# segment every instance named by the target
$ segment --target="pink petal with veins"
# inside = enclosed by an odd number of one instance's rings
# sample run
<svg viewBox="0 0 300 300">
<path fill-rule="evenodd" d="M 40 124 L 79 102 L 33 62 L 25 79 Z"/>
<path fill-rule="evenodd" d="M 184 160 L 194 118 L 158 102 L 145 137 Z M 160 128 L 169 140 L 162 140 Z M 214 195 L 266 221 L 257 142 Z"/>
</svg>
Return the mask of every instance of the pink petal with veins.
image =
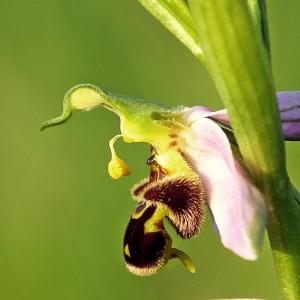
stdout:
<svg viewBox="0 0 300 300">
<path fill-rule="evenodd" d="M 206 191 L 208 199 L 208 204 L 211 210 L 223 244 L 224 246 L 243 258 L 249 260 L 255 260 L 262 245 L 266 221 L 266 209 L 262 194 L 249 179 L 245 172 L 234 157 L 230 144 L 223 130 L 213 121 L 205 116 L 212 116 L 209 111 L 201 107 L 194 107 L 185 113 L 185 120 L 191 131 L 185 134 L 185 146 L 183 150 L 186 155 L 188 160 L 203 181 Z"/>
</svg>

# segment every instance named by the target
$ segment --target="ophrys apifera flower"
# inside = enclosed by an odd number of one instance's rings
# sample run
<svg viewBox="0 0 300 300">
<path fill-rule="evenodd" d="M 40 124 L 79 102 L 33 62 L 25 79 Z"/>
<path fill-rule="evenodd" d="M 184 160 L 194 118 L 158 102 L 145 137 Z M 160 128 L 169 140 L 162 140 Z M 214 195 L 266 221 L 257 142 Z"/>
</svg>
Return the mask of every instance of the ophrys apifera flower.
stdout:
<svg viewBox="0 0 300 300">
<path fill-rule="evenodd" d="M 130 174 L 128 166 L 115 152 L 114 143 L 120 137 L 126 142 L 143 142 L 151 145 L 151 155 L 147 161 L 150 171 L 150 175 L 132 188 L 132 195 L 137 201 L 137 206 L 132 214 L 125 233 L 123 249 L 126 266 L 132 272 L 138 275 L 150 275 L 156 272 L 172 258 L 179 258 L 189 271 L 195 272 L 195 268 L 190 258 L 184 252 L 172 247 L 172 240 L 164 227 L 163 221 L 167 219 L 181 237 L 188 240 L 199 233 L 206 215 L 206 210 L 210 211 L 224 246 L 245 259 L 251 260 L 256 259 L 263 237 L 266 219 L 266 211 L 263 195 L 252 181 L 245 167 L 228 120 L 226 111 L 213 112 L 204 107 L 170 107 L 147 101 L 118 96 L 105 92 L 97 87 L 88 84 L 74 87 L 65 96 L 62 115 L 43 124 L 42 129 L 65 122 L 75 110 L 86 111 L 101 106 L 118 114 L 120 118 L 120 132 L 109 143 L 112 155 L 107 169 L 112 178 L 117 179 Z M 286 117 L 286 122 L 296 122 L 299 130 L 299 119 Z M 294 130 L 292 135 L 299 138 L 299 133 Z M 285 106 L 285 112 L 290 110 Z"/>
</svg>

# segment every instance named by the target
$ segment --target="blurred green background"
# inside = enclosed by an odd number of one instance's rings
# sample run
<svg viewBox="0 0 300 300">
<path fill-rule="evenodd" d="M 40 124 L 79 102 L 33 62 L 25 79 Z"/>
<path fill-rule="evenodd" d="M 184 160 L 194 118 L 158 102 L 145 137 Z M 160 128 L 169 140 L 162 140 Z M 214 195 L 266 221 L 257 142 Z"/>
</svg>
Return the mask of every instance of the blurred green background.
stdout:
<svg viewBox="0 0 300 300">
<path fill-rule="evenodd" d="M 117 182 L 107 175 L 107 164 L 110 159 L 108 140 L 120 131 L 118 118 L 102 108 L 86 114 L 76 114 L 64 126 L 53 128 L 41 133 L 39 129 L 42 122 L 60 113 L 65 90 L 79 83 L 93 83 L 114 92 L 144 98 L 156 99 L 169 104 L 204 105 L 221 109 L 222 104 L 206 71 L 184 47 L 134 0 L 89 0 L 85 1 L 57 0 L 34 1 L 0 0 L 0 86 L 1 90 L 0 221 L 0 300 L 27 300 L 166 299 L 252 298 L 278 299 L 278 289 L 267 237 L 261 257 L 255 262 L 243 261 L 223 248 L 209 221 L 202 234 L 190 241 L 182 241 L 171 231 L 175 246 L 189 253 L 197 266 L 197 273 L 193 275 L 184 270 L 179 261 L 173 261 L 157 275 L 149 278 L 138 278 L 126 271 L 122 255 L 122 240 L 124 231 L 135 203 L 130 196 L 129 187 L 147 175 L 145 160 L 149 155 L 148 145 L 118 143 L 117 148 L 123 159 L 132 166 L 133 175 Z M 290 1 L 268 1 L 268 8 L 272 47 L 273 69 L 277 90 L 300 89 L 300 2 Z M 300 143 L 287 143 L 288 166 L 291 178 L 299 189 Z"/>
</svg>

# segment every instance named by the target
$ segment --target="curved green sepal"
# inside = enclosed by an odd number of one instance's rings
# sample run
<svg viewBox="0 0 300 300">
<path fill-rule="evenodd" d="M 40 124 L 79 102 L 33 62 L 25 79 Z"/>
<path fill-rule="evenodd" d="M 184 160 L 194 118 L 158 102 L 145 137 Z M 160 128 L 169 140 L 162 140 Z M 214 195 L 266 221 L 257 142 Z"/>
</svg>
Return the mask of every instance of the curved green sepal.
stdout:
<svg viewBox="0 0 300 300">
<path fill-rule="evenodd" d="M 105 99 L 105 94 L 102 90 L 95 86 L 90 84 L 82 84 L 74 87 L 69 90 L 65 95 L 63 102 L 63 111 L 60 116 L 47 121 L 42 124 L 41 131 L 47 128 L 61 124 L 67 121 L 71 117 L 73 110 L 80 110 L 87 111 L 92 109 L 96 107 L 105 102 L 104 97 Z"/>
<path fill-rule="evenodd" d="M 183 107 L 169 107 L 155 102 L 117 95 L 107 92 L 91 84 L 81 84 L 74 87 L 67 92 L 64 98 L 63 105 L 63 111 L 60 116 L 47 121 L 42 124 L 41 130 L 64 123 L 71 117 L 73 111 L 88 111 L 100 106 L 112 111 L 120 117 L 121 123 L 120 125 L 121 133 L 125 142 L 146 142 L 151 144 L 155 144 L 159 141 L 165 139 L 166 134 L 177 129 L 182 128 L 180 121 L 180 115 L 187 108 Z"/>
</svg>

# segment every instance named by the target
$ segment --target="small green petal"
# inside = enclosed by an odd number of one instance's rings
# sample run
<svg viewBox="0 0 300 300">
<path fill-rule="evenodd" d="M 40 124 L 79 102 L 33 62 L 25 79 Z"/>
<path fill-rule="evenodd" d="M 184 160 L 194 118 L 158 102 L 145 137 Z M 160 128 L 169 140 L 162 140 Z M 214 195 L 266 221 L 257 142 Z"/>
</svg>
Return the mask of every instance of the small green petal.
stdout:
<svg viewBox="0 0 300 300">
<path fill-rule="evenodd" d="M 178 258 L 189 272 L 194 273 L 196 272 L 196 269 L 194 264 L 189 256 L 184 252 L 180 250 L 175 248 L 171 248 L 170 257 L 171 258 Z"/>
</svg>

